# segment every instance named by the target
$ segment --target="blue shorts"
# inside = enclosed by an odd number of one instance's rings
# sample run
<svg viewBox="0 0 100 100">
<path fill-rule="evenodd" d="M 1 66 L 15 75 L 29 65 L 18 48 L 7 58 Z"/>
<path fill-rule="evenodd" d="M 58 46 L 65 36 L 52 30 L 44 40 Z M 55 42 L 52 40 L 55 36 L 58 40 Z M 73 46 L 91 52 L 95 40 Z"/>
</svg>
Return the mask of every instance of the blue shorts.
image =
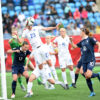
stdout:
<svg viewBox="0 0 100 100">
<path fill-rule="evenodd" d="M 78 68 L 80 69 L 82 65 L 82 60 L 81 58 L 78 62 L 77 67 Z"/>
<path fill-rule="evenodd" d="M 91 70 L 92 71 L 95 65 L 95 61 L 94 61 L 87 63 L 83 63 L 83 70 L 84 74 L 87 70 Z"/>
<path fill-rule="evenodd" d="M 25 71 L 23 66 L 17 66 L 13 65 L 12 68 L 12 74 L 23 74 L 24 70 Z"/>
</svg>

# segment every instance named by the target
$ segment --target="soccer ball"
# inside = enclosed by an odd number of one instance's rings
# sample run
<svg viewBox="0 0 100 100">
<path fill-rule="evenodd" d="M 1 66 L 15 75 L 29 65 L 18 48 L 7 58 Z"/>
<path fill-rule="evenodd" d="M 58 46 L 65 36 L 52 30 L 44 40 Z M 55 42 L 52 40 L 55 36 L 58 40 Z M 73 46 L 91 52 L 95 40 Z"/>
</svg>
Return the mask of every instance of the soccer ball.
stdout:
<svg viewBox="0 0 100 100">
<path fill-rule="evenodd" d="M 26 22 L 26 26 L 32 26 L 34 23 L 34 18 L 32 17 L 28 17 L 30 18 L 27 18 Z"/>
</svg>

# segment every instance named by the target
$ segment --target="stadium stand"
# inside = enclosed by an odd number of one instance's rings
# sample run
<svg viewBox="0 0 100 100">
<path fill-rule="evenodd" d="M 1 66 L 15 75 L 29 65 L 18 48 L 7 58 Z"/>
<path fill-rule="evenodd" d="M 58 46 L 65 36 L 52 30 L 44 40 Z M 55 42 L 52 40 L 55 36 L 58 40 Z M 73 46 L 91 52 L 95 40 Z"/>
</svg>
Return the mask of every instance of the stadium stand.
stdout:
<svg viewBox="0 0 100 100">
<path fill-rule="evenodd" d="M 4 32 L 6 30 L 9 32 L 7 33 L 11 33 L 11 29 L 12 27 L 16 27 L 18 26 L 17 24 L 21 24 L 21 29 L 25 28 L 24 27 L 23 23 L 26 21 L 24 19 L 23 22 L 20 22 L 18 19 L 19 13 L 20 13 L 24 14 L 25 18 L 26 18 L 30 16 L 36 17 L 35 16 L 38 15 L 38 17 L 34 19 L 38 19 L 35 21 L 35 25 L 39 25 L 40 24 L 44 26 L 53 26 L 60 22 L 63 23 L 64 26 L 67 30 L 67 26 L 72 28 L 70 29 L 74 30 L 73 29 L 70 25 L 72 23 L 77 24 L 77 27 L 82 28 L 89 21 L 91 25 L 88 27 L 92 33 L 93 32 L 96 33 L 97 28 L 95 27 L 100 26 L 100 12 L 98 11 L 98 7 L 96 3 L 96 0 L 2 0 L 2 8 L 3 24 L 3 28 Z M 80 18 L 77 19 L 76 16 L 78 14 L 75 14 L 76 10 L 78 10 L 79 16 Z M 7 24 L 7 19 L 11 20 L 9 21 L 10 23 L 10 27 L 8 27 L 9 23 L 8 23 Z M 88 14 L 88 18 L 82 16 L 87 16 L 86 13 Z M 74 35 L 73 31 L 72 33 L 68 35 Z M 86 11 L 83 12 L 83 10 L 85 7 Z M 15 12 L 17 15 L 16 19 L 15 17 Z M 92 28 L 94 29 L 93 31 L 91 30 Z M 6 18 L 6 16 L 7 16 L 9 17 Z M 16 26 L 15 24 L 16 23 Z"/>
</svg>

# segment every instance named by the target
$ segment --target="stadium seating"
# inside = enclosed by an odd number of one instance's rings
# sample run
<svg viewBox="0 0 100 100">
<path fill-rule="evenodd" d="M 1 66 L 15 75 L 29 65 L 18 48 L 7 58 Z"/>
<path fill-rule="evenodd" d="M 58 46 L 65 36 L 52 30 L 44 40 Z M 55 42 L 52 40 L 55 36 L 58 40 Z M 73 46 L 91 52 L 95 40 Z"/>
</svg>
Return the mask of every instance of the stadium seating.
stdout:
<svg viewBox="0 0 100 100">
<path fill-rule="evenodd" d="M 89 13 L 88 14 L 88 18 L 89 18 L 93 17 L 93 13 L 91 12 Z"/>
<path fill-rule="evenodd" d="M 9 13 L 10 17 L 13 17 L 15 13 L 13 10 L 10 10 Z"/>
<path fill-rule="evenodd" d="M 3 6 L 5 7 L 2 7 L 2 13 L 5 14 L 7 13 L 7 7 Z"/>
<path fill-rule="evenodd" d="M 20 11 L 21 13 L 21 6 L 15 6 L 15 11 L 19 13 Z"/>
<path fill-rule="evenodd" d="M 24 14 L 27 19 L 29 16 L 29 11 L 24 11 Z"/>
</svg>

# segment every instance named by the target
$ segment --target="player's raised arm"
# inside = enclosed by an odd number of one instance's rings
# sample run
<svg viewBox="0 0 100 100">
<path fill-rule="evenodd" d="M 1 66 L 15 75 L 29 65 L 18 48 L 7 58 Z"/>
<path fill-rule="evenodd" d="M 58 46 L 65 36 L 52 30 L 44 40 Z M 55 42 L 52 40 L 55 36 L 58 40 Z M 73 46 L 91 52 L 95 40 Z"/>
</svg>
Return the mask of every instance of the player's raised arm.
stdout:
<svg viewBox="0 0 100 100">
<path fill-rule="evenodd" d="M 79 47 L 75 44 L 74 43 L 72 37 L 68 38 L 70 39 L 70 42 L 73 48 L 77 48 Z"/>
<path fill-rule="evenodd" d="M 21 51 L 19 50 L 14 50 L 11 49 L 7 50 L 7 53 L 13 54 L 11 53 L 17 52 L 17 53 Z"/>
<path fill-rule="evenodd" d="M 47 31 L 51 30 L 58 29 L 58 28 L 60 24 L 61 23 L 58 24 L 54 27 L 43 27 L 42 30 Z"/>
</svg>

